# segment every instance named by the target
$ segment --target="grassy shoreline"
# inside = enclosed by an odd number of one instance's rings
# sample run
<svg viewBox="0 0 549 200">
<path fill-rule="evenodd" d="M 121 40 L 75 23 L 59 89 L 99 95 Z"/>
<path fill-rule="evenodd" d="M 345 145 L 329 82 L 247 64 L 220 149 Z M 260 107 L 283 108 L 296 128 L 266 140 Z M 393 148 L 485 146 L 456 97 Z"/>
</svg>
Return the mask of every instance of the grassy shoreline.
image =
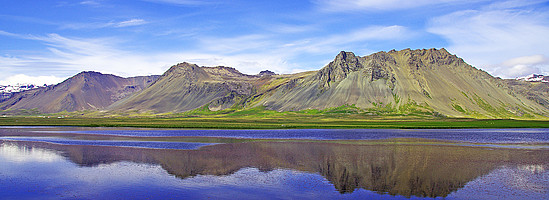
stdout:
<svg viewBox="0 0 549 200">
<path fill-rule="evenodd" d="M 94 127 L 124 127 L 147 128 L 172 128 L 195 129 L 448 129 L 485 128 L 549 128 L 549 121 L 541 120 L 483 119 L 451 118 L 420 118 L 392 117 L 383 119 L 377 118 L 365 118 L 319 117 L 295 117 L 279 118 L 219 117 L 197 117 L 187 118 L 183 117 L 175 118 L 149 118 L 145 117 L 135 118 L 122 117 L 116 118 L 58 118 L 36 117 L 2 117 L 0 120 L 0 126 L 71 126 Z"/>
</svg>

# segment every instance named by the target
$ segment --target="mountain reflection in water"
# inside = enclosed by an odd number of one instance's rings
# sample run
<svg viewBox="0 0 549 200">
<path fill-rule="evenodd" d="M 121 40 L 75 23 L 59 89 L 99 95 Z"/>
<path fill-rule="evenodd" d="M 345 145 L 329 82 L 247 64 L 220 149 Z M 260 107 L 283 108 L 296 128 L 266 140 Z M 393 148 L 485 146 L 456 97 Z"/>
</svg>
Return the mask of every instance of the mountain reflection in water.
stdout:
<svg viewBox="0 0 549 200">
<path fill-rule="evenodd" d="M 333 184 L 340 193 L 351 193 L 357 189 L 361 188 L 383 194 L 425 197 L 445 197 L 463 187 L 470 182 L 504 166 L 513 166 L 518 169 L 523 168 L 542 170 L 548 166 L 549 156 L 546 150 L 535 150 L 468 147 L 458 146 L 416 145 L 369 145 L 304 142 L 257 142 L 222 144 L 203 147 L 197 150 L 150 149 L 96 146 L 62 145 L 38 142 L 20 141 L 0 142 L 0 146 L 9 144 L 24 148 L 33 148 L 53 150 L 80 166 L 92 167 L 104 164 L 126 161 L 159 165 L 170 174 L 183 179 L 200 175 L 229 175 L 245 168 L 255 168 L 265 172 L 280 169 L 289 169 L 320 174 Z M 541 188 L 535 188 L 540 192 L 547 192 L 547 185 L 542 184 Z"/>
</svg>

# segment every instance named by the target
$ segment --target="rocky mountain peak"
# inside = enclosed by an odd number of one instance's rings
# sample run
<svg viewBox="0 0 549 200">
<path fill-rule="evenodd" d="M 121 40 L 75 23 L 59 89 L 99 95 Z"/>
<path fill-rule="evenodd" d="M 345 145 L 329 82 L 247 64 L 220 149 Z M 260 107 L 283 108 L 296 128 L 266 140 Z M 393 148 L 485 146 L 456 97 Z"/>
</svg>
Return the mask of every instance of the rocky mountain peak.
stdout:
<svg viewBox="0 0 549 200">
<path fill-rule="evenodd" d="M 185 62 L 181 63 L 178 63 L 178 64 L 171 67 L 167 72 L 173 71 L 176 70 L 190 70 L 192 71 L 199 67 L 198 65 Z"/>
<path fill-rule="evenodd" d="M 218 66 L 214 67 L 202 67 L 203 70 L 215 76 L 228 77 L 236 77 L 247 76 L 236 69 L 231 67 L 221 66 Z"/>
<path fill-rule="evenodd" d="M 84 78 L 84 80 L 87 80 L 89 78 L 94 78 L 104 76 L 110 76 L 110 74 L 103 74 L 99 72 L 91 71 L 83 71 L 79 73 L 68 79 L 66 80 L 75 79 L 80 79 Z"/>
<path fill-rule="evenodd" d="M 432 48 L 430 49 L 419 49 L 413 50 L 409 49 L 405 49 L 401 51 L 392 51 L 389 53 L 396 55 L 400 55 L 408 60 L 408 65 L 417 70 L 422 69 L 435 68 L 442 65 L 450 65 L 454 63 L 464 63 L 463 60 L 454 55 L 450 54 L 446 49 L 442 48 L 440 49 Z"/>
<path fill-rule="evenodd" d="M 353 52 L 349 52 L 341 51 L 336 57 L 334 60 L 334 61 L 347 62 L 352 62 L 356 60 L 357 58 Z"/>
<path fill-rule="evenodd" d="M 443 48 L 439 49 L 434 48 L 426 49 L 415 49 L 413 50 L 409 48 L 398 51 L 392 50 L 388 53 L 396 54 L 394 53 L 400 53 L 409 56 L 422 56 L 434 54 L 435 55 L 451 55 L 447 50 Z"/>
<path fill-rule="evenodd" d="M 257 75 L 262 76 L 268 76 L 275 75 L 277 74 L 269 70 L 264 70 L 258 73 L 260 74 Z"/>
<path fill-rule="evenodd" d="M 102 73 L 93 71 L 83 71 L 79 73 L 75 76 L 82 75 L 88 75 L 92 76 L 97 75 L 102 75 Z"/>
<path fill-rule="evenodd" d="M 395 59 L 391 54 L 396 52 L 397 51 L 393 50 L 389 52 L 388 53 L 383 51 L 375 53 L 367 57 L 370 59 L 374 61 L 379 64 L 396 64 L 396 60 Z"/>
<path fill-rule="evenodd" d="M 188 80 L 208 79 L 208 74 L 202 68 L 195 64 L 191 64 L 186 62 L 184 62 L 173 66 L 162 75 L 164 77 L 168 77 L 171 79 L 177 78 L 179 77 L 183 77 Z"/>
<path fill-rule="evenodd" d="M 70 87 L 68 85 L 77 83 L 86 84 L 92 80 L 100 79 L 104 76 L 109 76 L 109 74 L 103 74 L 99 72 L 91 71 L 83 71 L 65 80 L 59 84 L 53 86 L 53 87 L 62 88 L 68 89 Z"/>
<path fill-rule="evenodd" d="M 337 82 L 345 79 L 350 72 L 356 71 L 363 67 L 359 60 L 360 57 L 355 56 L 355 53 L 342 51 L 335 57 L 335 59 L 322 69 L 316 74 L 315 79 L 320 80 L 322 84 L 323 88 L 329 86 L 330 82 Z"/>
</svg>

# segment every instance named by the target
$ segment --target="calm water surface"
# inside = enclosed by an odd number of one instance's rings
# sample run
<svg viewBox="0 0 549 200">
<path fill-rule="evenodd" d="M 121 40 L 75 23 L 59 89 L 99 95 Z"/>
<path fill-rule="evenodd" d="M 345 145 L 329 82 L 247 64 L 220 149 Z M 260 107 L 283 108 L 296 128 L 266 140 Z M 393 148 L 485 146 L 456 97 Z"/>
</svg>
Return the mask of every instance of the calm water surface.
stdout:
<svg viewBox="0 0 549 200">
<path fill-rule="evenodd" d="M 303 139 L 332 140 L 363 140 L 397 138 L 420 138 L 501 144 L 513 143 L 543 146 L 549 142 L 549 129 L 443 130 L 237 130 L 137 130 L 61 127 L 5 127 L 0 130 L 0 199 L 164 199 L 168 198 L 217 199 L 411 199 L 435 198 L 456 199 L 549 199 L 549 149 L 515 149 L 511 148 L 408 144 L 339 144 L 328 141 L 308 142 L 291 141 L 285 142 L 266 141 L 256 142 L 213 143 L 181 142 L 177 138 L 197 137 Z M 152 141 L 167 138 L 163 141 Z"/>
<path fill-rule="evenodd" d="M 233 138 L 255 138 L 278 139 L 303 139 L 326 140 L 366 140 L 396 138 L 423 138 L 445 140 L 452 140 L 469 142 L 492 143 L 518 143 L 541 142 L 549 142 L 549 129 L 430 129 L 414 130 L 392 129 L 312 129 L 264 130 L 91 130 L 38 130 L 35 132 L 45 132 L 87 134 L 111 135 L 149 137 L 170 136 L 220 137 Z"/>
</svg>

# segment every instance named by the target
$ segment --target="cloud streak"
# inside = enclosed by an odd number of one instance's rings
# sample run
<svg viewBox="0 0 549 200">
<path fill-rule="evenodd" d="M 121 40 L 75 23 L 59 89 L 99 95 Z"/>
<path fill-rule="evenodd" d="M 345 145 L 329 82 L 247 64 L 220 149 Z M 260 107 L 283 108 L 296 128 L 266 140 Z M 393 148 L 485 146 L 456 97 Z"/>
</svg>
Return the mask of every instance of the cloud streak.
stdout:
<svg viewBox="0 0 549 200">
<path fill-rule="evenodd" d="M 357 0 L 353 1 L 343 0 L 317 0 L 314 1 L 321 10 L 332 12 L 355 11 L 359 10 L 374 11 L 400 10 L 440 4 L 455 3 L 461 1 L 455 0 L 417 0 L 413 1 L 405 0 Z"/>
<path fill-rule="evenodd" d="M 212 1 L 204 0 L 141 0 L 144 1 L 153 3 L 168 4 L 182 6 L 194 6 L 205 5 L 213 3 Z"/>
<path fill-rule="evenodd" d="M 549 14 L 543 11 L 516 9 L 512 7 L 528 5 L 512 3 L 505 4 L 506 9 L 494 9 L 503 6 L 501 4 L 488 6 L 479 10 L 468 10 L 455 12 L 444 16 L 438 17 L 430 21 L 428 31 L 446 38 L 451 45 L 447 48 L 470 63 L 486 70 L 494 75 L 509 78 L 526 75 L 526 73 L 549 71 L 549 67 L 547 64 L 533 65 L 527 61 L 540 55 L 545 57 L 549 56 L 549 36 Z M 511 59 L 514 63 L 513 68 L 505 64 L 510 62 Z"/>
<path fill-rule="evenodd" d="M 148 23 L 145 20 L 141 19 L 131 19 L 129 20 L 124 21 L 117 23 L 116 23 L 115 27 L 122 27 L 137 26 L 142 25 Z"/>
<path fill-rule="evenodd" d="M 135 19 L 131 19 L 123 21 L 116 22 L 112 21 L 108 22 L 104 22 L 82 23 L 71 23 L 60 26 L 61 29 L 71 29 L 75 30 L 84 29 L 91 29 L 112 28 L 122 28 L 143 25 L 149 23 L 143 19 L 139 19 L 137 18 Z"/>
<path fill-rule="evenodd" d="M 300 58 L 307 55 L 326 55 L 330 58 L 343 49 L 348 49 L 369 41 L 390 40 L 397 40 L 409 37 L 414 34 L 406 28 L 401 26 L 370 26 L 353 30 L 340 34 L 335 34 L 324 37 L 305 37 L 285 43 L 275 34 L 256 34 L 233 37 L 216 37 L 196 36 L 197 44 L 187 50 L 152 52 L 138 52 L 122 48 L 126 43 L 118 38 L 73 38 L 62 36 L 58 34 L 48 34 L 44 36 L 27 36 L 1 31 L 1 35 L 40 42 L 45 45 L 47 52 L 29 55 L 21 55 L 15 58 L 0 57 L 4 61 L 0 67 L 17 70 L 5 74 L 0 79 L 19 74 L 25 74 L 24 71 L 37 71 L 36 66 L 51 67 L 61 71 L 62 76 L 68 76 L 84 70 L 91 70 L 123 76 L 132 76 L 154 74 L 162 74 L 169 66 L 185 61 L 207 66 L 215 66 L 222 65 L 235 67 L 244 73 L 252 74 L 267 69 L 282 73 L 289 73 L 320 68 L 326 60 L 304 63 Z"/>
<path fill-rule="evenodd" d="M 236 67 L 246 73 L 256 73 L 263 69 L 268 69 L 273 70 L 278 73 L 287 73 L 296 72 L 314 69 L 318 69 L 328 61 L 324 59 L 306 63 L 302 62 L 303 56 L 327 56 L 331 58 L 337 54 L 340 50 L 348 50 L 360 48 L 369 42 L 393 40 L 405 40 L 415 37 L 415 33 L 407 28 L 402 26 L 392 25 L 394 26 L 370 26 L 347 31 L 347 32 L 319 37 L 304 37 L 289 41 L 278 38 L 276 34 L 272 35 L 268 34 L 262 35 L 257 34 L 240 36 L 231 38 L 224 38 L 206 37 L 199 39 L 200 43 L 196 45 L 204 48 L 199 50 L 212 55 L 218 55 L 216 59 L 211 59 L 214 61 Z"/>
<path fill-rule="evenodd" d="M 102 5 L 98 2 L 97 1 L 87 0 L 88 1 L 83 1 L 79 3 L 82 5 L 97 6 L 98 6 Z"/>
</svg>

